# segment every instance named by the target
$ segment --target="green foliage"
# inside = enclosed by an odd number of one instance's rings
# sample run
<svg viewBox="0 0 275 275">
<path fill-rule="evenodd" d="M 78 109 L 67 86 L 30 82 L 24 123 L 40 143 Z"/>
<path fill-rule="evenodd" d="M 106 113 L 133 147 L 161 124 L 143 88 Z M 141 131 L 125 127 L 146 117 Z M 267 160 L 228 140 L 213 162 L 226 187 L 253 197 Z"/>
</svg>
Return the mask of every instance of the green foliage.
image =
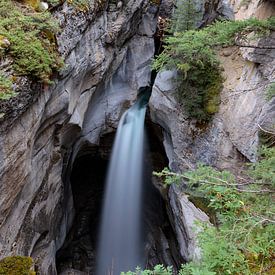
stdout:
<svg viewBox="0 0 275 275">
<path fill-rule="evenodd" d="M 137 270 L 133 272 L 132 271 L 124 272 L 121 273 L 121 275 L 173 275 L 173 272 L 171 267 L 167 267 L 166 269 L 163 265 L 156 265 L 154 268 L 154 270 L 142 270 L 139 268 L 135 269 Z"/>
<path fill-rule="evenodd" d="M 267 91 L 266 92 L 266 99 L 269 100 L 271 100 L 274 96 L 275 98 L 275 82 L 272 82 L 268 87 Z"/>
<path fill-rule="evenodd" d="M 0 100 L 5 100 L 9 99 L 14 96 L 17 95 L 13 92 L 12 87 L 12 82 L 9 78 L 5 77 L 1 71 L 0 72 Z"/>
<path fill-rule="evenodd" d="M 178 91 L 177 96 L 179 101 L 183 103 L 185 110 L 190 117 L 195 118 L 200 122 L 206 122 L 211 119 L 211 116 L 218 111 L 219 106 L 220 102 L 220 91 L 222 87 L 223 79 L 217 66 L 209 63 L 203 64 L 199 63 L 197 64 L 190 64 L 191 66 L 187 73 L 188 76 L 186 77 L 181 76 L 181 81 L 178 86 Z M 182 76 L 182 70 L 178 73 Z"/>
<path fill-rule="evenodd" d="M 0 275 L 35 275 L 36 273 L 32 270 L 31 269 L 33 265 L 33 261 L 32 258 L 28 257 L 20 256 L 10 256 L 12 257 L 7 257 L 1 260 L 0 263 Z"/>
<path fill-rule="evenodd" d="M 58 69 L 63 65 L 56 49 L 55 42 L 51 39 L 58 30 L 57 24 L 48 12 L 37 13 L 30 8 L 25 7 L 24 9 L 19 6 L 14 2 L 10 0 L 0 0 L 0 35 L 6 37 L 10 43 L 10 46 L 6 49 L 4 54 L 7 54 L 11 56 L 13 60 L 13 67 L 18 75 L 30 75 L 46 83 L 50 83 L 50 77 L 54 70 Z"/>
<path fill-rule="evenodd" d="M 260 154 L 261 160 L 258 162 L 250 165 L 250 167 L 249 174 L 253 177 L 256 183 L 262 185 L 271 185 L 273 189 L 274 187 L 275 189 L 275 147 L 270 148 L 264 147 L 262 147 L 260 151 L 261 156 Z"/>
<path fill-rule="evenodd" d="M 275 222 L 274 218 L 275 208 L 273 200 L 275 181 L 275 148 L 262 148 L 260 160 L 254 164 L 249 164 L 247 173 L 248 175 L 240 179 L 235 177 L 228 171 L 219 171 L 207 166 L 201 165 L 194 171 L 189 171 L 183 174 L 176 174 L 166 169 L 160 173 L 155 173 L 155 175 L 166 177 L 166 183 L 179 182 L 183 180 L 187 180 L 188 186 L 187 192 L 192 194 L 196 193 L 201 196 L 207 199 L 209 208 L 215 210 L 218 220 L 218 227 L 206 225 L 201 225 L 204 229 L 199 235 L 199 241 L 202 251 L 202 260 L 199 262 L 192 262 L 183 266 L 180 274 L 257 274 L 273 274 L 275 267 L 273 262 L 274 256 L 274 250 Z"/>
<path fill-rule="evenodd" d="M 189 30 L 195 29 L 198 22 L 201 17 L 201 12 L 197 11 L 196 5 L 198 5 L 198 1 L 190 0 L 181 0 L 177 1 L 177 8 L 176 8 L 172 18 L 171 31 L 174 32 L 183 32 Z"/>
<path fill-rule="evenodd" d="M 216 46 L 229 46 L 235 44 L 235 38 L 254 32 L 260 35 L 266 35 L 271 30 L 275 29 L 275 16 L 265 20 L 258 20 L 254 18 L 242 21 L 221 21 L 199 30 L 190 30 L 185 32 L 177 33 L 173 36 L 166 37 L 166 45 L 164 50 L 155 60 L 153 64 L 153 69 L 157 70 L 177 68 L 180 73 L 178 89 L 179 100 L 184 106 L 189 116 L 197 119 L 202 122 L 210 119 L 212 114 L 218 110 L 219 102 L 219 93 L 221 89 L 223 80 L 221 74 L 220 64 L 215 53 Z"/>
</svg>

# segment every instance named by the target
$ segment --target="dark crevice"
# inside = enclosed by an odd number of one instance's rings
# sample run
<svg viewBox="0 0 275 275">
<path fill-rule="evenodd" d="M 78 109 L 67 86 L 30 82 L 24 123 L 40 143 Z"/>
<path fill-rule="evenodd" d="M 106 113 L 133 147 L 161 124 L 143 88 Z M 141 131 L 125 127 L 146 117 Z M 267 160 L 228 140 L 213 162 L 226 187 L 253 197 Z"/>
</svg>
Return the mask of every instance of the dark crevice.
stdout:
<svg viewBox="0 0 275 275">
<path fill-rule="evenodd" d="M 71 172 L 68 176 L 70 180 L 72 190 L 75 213 L 73 224 L 62 247 L 57 253 L 56 258 L 58 274 L 67 274 L 66 272 L 74 270 L 81 271 L 85 274 L 94 274 L 96 258 L 96 250 L 98 238 L 98 229 L 103 198 L 105 177 L 114 137 L 114 133 L 105 135 L 101 138 L 99 146 L 89 146 L 85 145 L 79 152 L 72 166 Z M 151 268 L 157 264 L 171 265 L 178 269 L 182 260 L 179 254 L 178 246 L 173 229 L 171 225 L 167 213 L 166 193 L 157 189 L 156 179 L 152 180 L 152 170 L 160 171 L 169 164 L 162 143 L 161 136 L 161 129 L 155 125 L 148 119 L 146 119 L 146 128 L 148 144 L 148 149 L 145 155 L 145 160 L 143 206 L 143 215 L 144 257 L 147 268 Z"/>
</svg>

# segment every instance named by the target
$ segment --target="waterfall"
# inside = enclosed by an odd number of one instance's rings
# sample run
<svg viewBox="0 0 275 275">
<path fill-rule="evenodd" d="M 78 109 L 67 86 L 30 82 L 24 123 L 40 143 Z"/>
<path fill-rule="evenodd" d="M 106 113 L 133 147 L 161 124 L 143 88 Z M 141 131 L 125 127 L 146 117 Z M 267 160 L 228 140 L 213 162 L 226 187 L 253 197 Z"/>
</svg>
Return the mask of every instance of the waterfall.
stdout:
<svg viewBox="0 0 275 275">
<path fill-rule="evenodd" d="M 148 94 L 143 94 L 129 110 L 124 113 L 120 120 L 113 148 L 107 177 L 102 217 L 100 230 L 97 263 L 97 275 L 118 275 L 122 271 L 127 271 L 135 269 L 135 267 L 142 265 L 142 261 L 141 250 L 142 246 L 141 231 L 141 202 L 143 163 L 144 129 L 144 123 Z"/>
</svg>

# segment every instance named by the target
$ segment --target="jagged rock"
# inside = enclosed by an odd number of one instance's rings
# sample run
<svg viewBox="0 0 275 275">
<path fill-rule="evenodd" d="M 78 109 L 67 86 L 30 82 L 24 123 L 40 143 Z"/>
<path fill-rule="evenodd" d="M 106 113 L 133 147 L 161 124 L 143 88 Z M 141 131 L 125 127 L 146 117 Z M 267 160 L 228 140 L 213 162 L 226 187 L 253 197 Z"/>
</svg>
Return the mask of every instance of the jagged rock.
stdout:
<svg viewBox="0 0 275 275">
<path fill-rule="evenodd" d="M 228 20 L 232 20 L 235 19 L 234 10 L 233 12 L 233 7 L 230 2 L 230 0 L 221 0 L 218 5 L 217 10 L 218 14 L 222 17 Z"/>
<path fill-rule="evenodd" d="M 163 142 L 169 162 L 169 167 L 175 171 L 180 171 L 193 168 L 198 161 L 220 168 L 226 168 L 237 172 L 243 160 L 257 161 L 257 150 L 259 146 L 259 132 L 262 130 L 274 132 L 275 118 L 274 112 L 275 108 L 275 101 L 266 102 L 265 97 L 265 92 L 270 83 L 274 81 L 275 67 L 274 58 L 275 50 L 273 46 L 274 32 L 267 38 L 259 41 L 253 46 L 237 48 L 233 47 L 222 50 L 220 57 L 224 70 L 225 83 L 221 96 L 220 110 L 206 128 L 197 127 L 195 122 L 186 116 L 183 107 L 179 105 L 176 96 L 177 84 L 176 80 L 177 73 L 173 71 L 165 71 L 158 73 L 149 103 L 150 115 L 152 121 L 162 127 L 164 140 Z M 199 255 L 196 244 L 196 234 L 190 233 L 193 221 L 202 217 L 195 214 L 198 210 L 193 206 L 189 208 L 189 202 L 186 196 L 176 187 L 172 187 L 169 192 L 170 204 L 174 214 L 172 218 L 181 248 L 181 254 L 185 260 L 197 259 Z M 191 212 L 185 213 L 186 208 Z M 191 216 L 191 221 L 187 218 Z"/>
<path fill-rule="evenodd" d="M 237 20 L 241 20 L 253 17 L 261 19 L 265 19 L 273 15 L 274 16 L 275 11 L 275 7 L 273 1 L 274 0 L 256 0 L 244 1 L 240 0 L 234 1 L 236 0 L 230 0 L 230 2 L 233 8 L 235 15 L 235 19 Z"/>
<path fill-rule="evenodd" d="M 84 142 L 97 142 L 101 135 L 116 128 L 121 114 L 135 100 L 139 87 L 148 85 L 150 78 L 150 62 L 154 53 L 154 42 L 152 36 L 138 29 L 143 16 L 147 18 L 151 30 L 156 18 L 155 14 L 146 14 L 146 8 L 149 1 L 139 0 L 126 2 L 119 13 L 120 19 L 116 29 L 116 42 L 111 46 L 106 46 L 103 40 L 113 14 L 107 15 L 107 11 L 98 11 L 92 8 L 87 14 L 81 12 L 75 13 L 74 8 L 66 3 L 59 6 L 55 14 L 56 18 L 61 22 L 62 30 L 58 37 L 59 48 L 65 59 L 65 68 L 61 74 L 61 79 L 55 81 L 53 86 L 45 89 L 30 100 L 28 108 L 0 137 L 0 180 L 0 251 L 1 257 L 12 254 L 31 255 L 37 263 L 40 274 L 56 274 L 55 261 L 55 253 L 62 245 L 73 220 L 74 212 L 70 183 L 62 175 L 71 164 L 70 161 Z"/>
<path fill-rule="evenodd" d="M 174 184 L 169 191 L 169 196 L 172 213 L 171 219 L 173 222 L 180 247 L 180 251 L 181 255 L 185 261 L 198 261 L 201 257 L 201 252 L 198 244 L 197 235 L 201 230 L 201 229 L 198 223 L 205 224 L 209 224 L 209 219 L 207 215 L 199 209 L 195 207 L 195 205 L 189 201 L 187 196 Z"/>
<path fill-rule="evenodd" d="M 98 144 L 101 136 L 114 130 L 123 111 L 130 106 L 136 97 L 138 89 L 150 83 L 150 61 L 154 54 L 154 43 L 153 39 L 156 23 L 156 5 L 149 5 L 149 0 L 132 0 L 124 2 L 121 8 L 104 10 L 92 1 L 90 9 L 86 12 L 76 12 L 73 6 L 66 2 L 56 7 L 55 16 L 59 21 L 62 29 L 57 38 L 59 49 L 65 60 L 66 65 L 59 77 L 51 87 L 43 87 L 39 84 L 35 87 L 28 87 L 28 92 L 22 94 L 21 112 L 15 112 L 13 124 L 6 128 L 0 128 L 0 252 L 2 258 L 7 255 L 20 254 L 32 256 L 37 264 L 40 274 L 56 274 L 55 257 L 56 251 L 62 246 L 73 221 L 75 211 L 69 176 L 77 154 L 88 145 Z M 221 168 L 236 168 L 239 164 L 241 155 L 252 161 L 256 160 L 259 126 L 268 130 L 274 123 L 274 100 L 266 103 L 263 92 L 274 77 L 274 38 L 268 42 L 261 41 L 268 48 L 263 48 L 257 44 L 251 47 L 243 44 L 241 49 L 222 50 L 221 60 L 224 65 L 226 80 L 222 94 L 222 103 L 219 112 L 205 129 L 197 128 L 195 121 L 189 119 L 177 102 L 175 82 L 176 72 L 170 71 L 159 73 L 155 83 L 149 105 L 151 120 L 163 128 L 164 144 L 170 168 L 176 171 L 193 168 L 198 160 Z M 200 258 L 196 240 L 196 235 L 191 229 L 196 219 L 208 222 L 207 217 L 193 205 L 179 188 L 174 186 L 169 191 L 170 215 L 180 246 L 181 255 L 187 260 Z M 228 17 L 232 15 L 228 1 L 213 1 L 214 7 L 210 12 L 209 22 L 221 14 Z M 159 247 L 164 251 L 162 255 L 166 262 L 171 262 L 172 257 L 167 251 L 167 240 L 160 228 L 160 240 Z M 219 3 L 223 3 L 220 14 L 216 11 Z M 236 11 L 236 5 L 232 3 L 237 18 L 241 13 Z M 31 85 L 22 78 L 22 86 Z M 261 16 L 268 14 L 265 3 L 265 11 Z M 172 9 L 171 1 L 167 1 L 168 6 Z M 163 11 L 164 16 L 172 11 Z M 64 272 L 75 272 L 73 269 Z"/>
<path fill-rule="evenodd" d="M 206 129 L 202 130 L 198 129 L 193 122 L 184 115 L 184 109 L 178 105 L 175 95 L 176 91 L 175 72 L 163 72 L 159 73 L 155 82 L 152 95 L 149 103 L 150 113 L 152 120 L 162 126 L 165 132 L 165 140 L 164 142 L 170 162 L 170 167 L 174 169 L 190 167 L 195 163 L 200 161 L 221 167 L 227 167 L 231 161 L 233 164 L 238 162 L 238 156 L 237 151 L 241 152 L 245 157 L 251 161 L 257 160 L 257 149 L 259 144 L 258 135 L 259 128 L 258 125 L 260 117 L 265 117 L 271 107 L 262 108 L 266 105 L 269 106 L 273 103 L 265 102 L 265 91 L 274 77 L 274 58 L 275 50 L 272 45 L 274 45 L 274 32 L 270 37 L 259 41 L 255 47 L 241 47 L 241 52 L 235 48 L 228 49 L 232 54 L 224 54 L 224 49 L 220 57 L 224 70 L 224 75 L 226 79 L 222 93 L 220 110 Z M 265 45 L 263 49 L 260 45 Z"/>
</svg>

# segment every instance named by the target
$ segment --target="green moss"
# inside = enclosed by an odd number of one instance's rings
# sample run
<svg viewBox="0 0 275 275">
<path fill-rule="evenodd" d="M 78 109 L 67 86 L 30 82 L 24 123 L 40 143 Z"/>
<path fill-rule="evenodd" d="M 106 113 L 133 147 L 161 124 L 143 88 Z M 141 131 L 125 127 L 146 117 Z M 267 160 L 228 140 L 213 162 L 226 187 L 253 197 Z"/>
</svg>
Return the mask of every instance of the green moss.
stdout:
<svg viewBox="0 0 275 275">
<path fill-rule="evenodd" d="M 20 256 L 14 256 L 10 257 L 7 257 L 1 260 L 0 263 L 0 275 L 35 275 L 36 273 L 32 270 L 33 262 L 32 258 L 28 257 Z"/>
<path fill-rule="evenodd" d="M 9 99 L 14 96 L 17 95 L 13 92 L 12 88 L 12 84 L 13 84 L 11 80 L 5 76 L 4 75 L 0 70 L 0 100 L 5 100 Z"/>
<path fill-rule="evenodd" d="M 35 9 L 36 10 L 40 9 L 39 8 L 40 0 L 22 0 L 19 2 L 23 2 L 23 3 L 28 5 Z"/>
<path fill-rule="evenodd" d="M 12 57 L 13 61 L 13 67 L 17 75 L 25 75 L 33 77 L 48 84 L 53 71 L 58 69 L 63 65 L 56 48 L 55 42 L 49 40 L 47 33 L 51 33 L 54 35 L 58 30 L 57 24 L 49 12 L 36 12 L 31 8 L 19 6 L 16 2 L 9 0 L 0 0 L 0 35 L 6 37 L 10 43 L 9 47 L 5 50 L 4 55 L 8 55 Z M 35 5 L 36 1 L 33 1 L 33 5 Z"/>
</svg>

